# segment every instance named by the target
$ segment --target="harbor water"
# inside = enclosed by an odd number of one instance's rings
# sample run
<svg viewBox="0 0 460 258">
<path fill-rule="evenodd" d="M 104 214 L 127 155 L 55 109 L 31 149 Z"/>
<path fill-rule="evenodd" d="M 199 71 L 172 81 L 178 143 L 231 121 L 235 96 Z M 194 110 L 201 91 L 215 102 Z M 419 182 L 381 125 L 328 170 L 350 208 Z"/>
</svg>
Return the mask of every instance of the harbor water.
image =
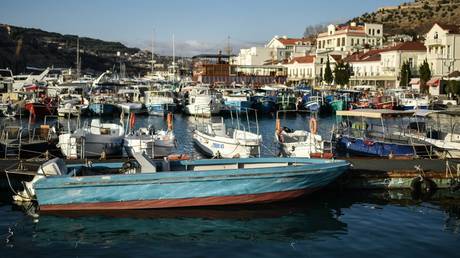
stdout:
<svg viewBox="0 0 460 258">
<path fill-rule="evenodd" d="M 83 213 L 35 214 L 32 207 L 19 207 L 11 204 L 7 193 L 2 193 L 0 208 L 0 257 L 212 257 L 376 257 L 457 257 L 460 253 L 460 199 L 446 193 L 425 201 L 413 201 L 407 192 L 335 192 L 325 189 L 320 192 L 295 201 L 260 205 L 199 208 Z M 187 153 L 196 158 L 203 158 L 202 154 L 196 151 L 191 138 L 191 131 L 203 121 L 198 118 L 176 115 L 174 119 L 174 127 L 179 152 Z M 262 156 L 272 156 L 278 154 L 273 142 L 275 122 L 273 117 L 259 117 L 259 130 L 263 136 Z M 294 129 L 308 129 L 309 116 L 304 113 L 282 117 L 281 124 Z M 137 116 L 136 127 L 152 125 L 156 128 L 166 128 L 166 120 L 160 117 Z M 325 139 L 329 139 L 335 117 L 318 119 L 318 130 Z M 230 117 L 225 117 L 226 124 L 232 122 Z M 68 123 L 62 119 L 62 125 Z"/>
</svg>

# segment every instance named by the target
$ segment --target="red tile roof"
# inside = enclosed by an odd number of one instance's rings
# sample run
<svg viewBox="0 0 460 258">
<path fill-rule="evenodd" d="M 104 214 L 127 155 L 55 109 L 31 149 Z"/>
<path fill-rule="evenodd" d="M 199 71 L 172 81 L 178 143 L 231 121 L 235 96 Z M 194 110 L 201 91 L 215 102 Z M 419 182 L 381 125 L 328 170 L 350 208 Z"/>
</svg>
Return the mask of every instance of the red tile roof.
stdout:
<svg viewBox="0 0 460 258">
<path fill-rule="evenodd" d="M 438 22 L 434 24 L 438 24 L 442 29 L 446 30 L 450 33 L 456 34 L 460 34 L 460 27 L 458 25 L 446 24 L 440 23 L 439 24 Z"/>
<path fill-rule="evenodd" d="M 420 42 L 404 42 L 397 45 L 390 47 L 379 49 L 370 50 L 366 52 L 357 52 L 350 55 L 343 59 L 346 62 L 368 62 L 377 61 L 381 60 L 381 53 L 393 51 L 426 51 L 426 48 L 424 44 Z"/>
<path fill-rule="evenodd" d="M 410 50 L 417 51 L 426 51 L 426 48 L 424 44 L 420 42 L 404 42 L 391 47 L 389 47 L 382 50 L 389 51 L 397 50 L 402 51 L 412 51 Z"/>
<path fill-rule="evenodd" d="M 306 38 L 278 38 L 278 41 L 282 43 L 284 45 L 295 45 L 299 42 L 305 43 L 310 42 L 311 42 L 311 40 Z"/>
<path fill-rule="evenodd" d="M 306 56 L 296 57 L 292 59 L 289 63 L 289 64 L 300 63 L 314 63 L 315 59 L 315 56 L 313 55 L 308 55 Z"/>
</svg>

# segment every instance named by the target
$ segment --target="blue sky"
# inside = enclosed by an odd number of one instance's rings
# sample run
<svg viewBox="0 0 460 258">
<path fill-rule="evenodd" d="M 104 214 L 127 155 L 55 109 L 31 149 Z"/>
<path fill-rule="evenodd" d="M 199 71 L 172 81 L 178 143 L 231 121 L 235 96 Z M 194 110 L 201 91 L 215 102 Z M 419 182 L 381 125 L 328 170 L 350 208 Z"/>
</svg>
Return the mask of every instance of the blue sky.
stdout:
<svg viewBox="0 0 460 258">
<path fill-rule="evenodd" d="M 153 33 L 155 37 L 156 52 L 171 54 L 172 34 L 175 34 L 177 55 L 190 55 L 206 52 L 213 52 L 225 47 L 228 35 L 233 49 L 264 43 L 276 35 L 285 35 L 293 37 L 301 36 L 306 26 L 325 23 L 339 23 L 382 6 L 396 5 L 406 1 L 402 0 L 213 0 L 166 0 L 162 1 L 148 0 L 81 0 L 77 1 L 57 0 L 1 0 L 0 15 L 0 22 L 20 26 L 38 28 L 49 31 L 97 38 L 105 40 L 119 41 L 129 46 L 149 48 Z"/>
</svg>

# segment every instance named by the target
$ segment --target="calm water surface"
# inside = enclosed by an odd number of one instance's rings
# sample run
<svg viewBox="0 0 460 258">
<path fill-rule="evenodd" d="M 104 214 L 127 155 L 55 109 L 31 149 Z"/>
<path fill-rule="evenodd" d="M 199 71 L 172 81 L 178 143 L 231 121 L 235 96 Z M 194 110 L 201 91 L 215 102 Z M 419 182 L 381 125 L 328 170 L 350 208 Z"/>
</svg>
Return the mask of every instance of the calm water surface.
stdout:
<svg viewBox="0 0 460 258">
<path fill-rule="evenodd" d="M 30 216 L 21 208 L 11 204 L 6 193 L 2 193 L 0 205 L 0 257 L 216 257 L 328 257 L 332 256 L 357 257 L 460 257 L 460 198 L 438 196 L 428 202 L 414 202 L 406 193 L 370 193 L 364 192 L 334 193 L 326 190 L 297 201 L 266 205 L 138 211 L 109 212 L 88 214 L 75 213 L 63 214 L 40 214 L 38 219 Z M 190 131 L 202 121 L 190 117 L 176 116 L 174 121 L 179 150 L 201 157 L 193 148 Z M 260 118 L 260 128 L 264 141 L 263 156 L 270 156 L 277 152 L 273 144 L 274 118 Z M 284 123 L 293 129 L 307 128 L 309 116 L 295 115 L 285 118 Z M 157 128 L 166 127 L 164 119 L 153 117 L 138 117 L 138 126 L 153 125 Z M 330 134 L 334 118 L 319 120 L 319 130 L 326 138 Z M 226 117 L 227 124 L 232 122 Z"/>
</svg>

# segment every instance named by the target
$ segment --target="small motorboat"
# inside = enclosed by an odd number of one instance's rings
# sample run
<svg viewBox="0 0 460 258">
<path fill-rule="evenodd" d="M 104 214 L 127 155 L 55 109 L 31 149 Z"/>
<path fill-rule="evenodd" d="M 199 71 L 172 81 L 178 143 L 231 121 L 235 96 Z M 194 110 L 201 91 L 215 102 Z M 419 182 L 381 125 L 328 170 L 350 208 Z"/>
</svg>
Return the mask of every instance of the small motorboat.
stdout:
<svg viewBox="0 0 460 258">
<path fill-rule="evenodd" d="M 276 125 L 275 132 L 275 142 L 278 146 L 280 151 L 280 156 L 295 157 L 331 157 L 331 152 L 325 152 L 325 142 L 322 138 L 321 135 L 317 134 L 317 123 L 315 118 L 310 118 L 309 127 L 310 131 L 304 130 L 294 130 L 287 127 L 281 127 L 281 123 L 279 118 L 279 114 L 277 113 Z"/>
<path fill-rule="evenodd" d="M 252 132 L 249 130 L 250 126 L 243 128 L 239 122 L 236 127 L 227 126 L 221 117 L 221 122 L 213 122 L 205 123 L 201 126 L 196 128 L 193 133 L 193 139 L 195 144 L 207 155 L 211 157 L 230 158 L 235 158 L 239 157 L 241 158 L 254 157 L 260 155 L 260 149 L 262 141 L 262 137 L 258 132 L 258 126 L 252 128 L 256 128 L 256 132 Z"/>
<path fill-rule="evenodd" d="M 170 112 L 167 117 L 168 130 L 155 130 L 152 127 L 148 128 L 140 128 L 137 130 L 131 130 L 131 132 L 124 137 L 124 147 L 130 157 L 134 156 L 134 153 L 146 153 L 149 157 L 156 158 L 165 157 L 173 153 L 176 145 L 176 140 L 175 136 L 173 132 L 172 115 Z"/>
<path fill-rule="evenodd" d="M 101 123 L 99 119 L 93 119 L 90 124 L 76 130 L 72 133 L 67 133 L 59 135 L 59 139 L 58 146 L 61 150 L 62 155 L 69 159 L 75 159 L 87 157 L 116 156 L 122 156 L 124 133 L 125 131 L 123 125 L 111 123 Z"/>
</svg>

